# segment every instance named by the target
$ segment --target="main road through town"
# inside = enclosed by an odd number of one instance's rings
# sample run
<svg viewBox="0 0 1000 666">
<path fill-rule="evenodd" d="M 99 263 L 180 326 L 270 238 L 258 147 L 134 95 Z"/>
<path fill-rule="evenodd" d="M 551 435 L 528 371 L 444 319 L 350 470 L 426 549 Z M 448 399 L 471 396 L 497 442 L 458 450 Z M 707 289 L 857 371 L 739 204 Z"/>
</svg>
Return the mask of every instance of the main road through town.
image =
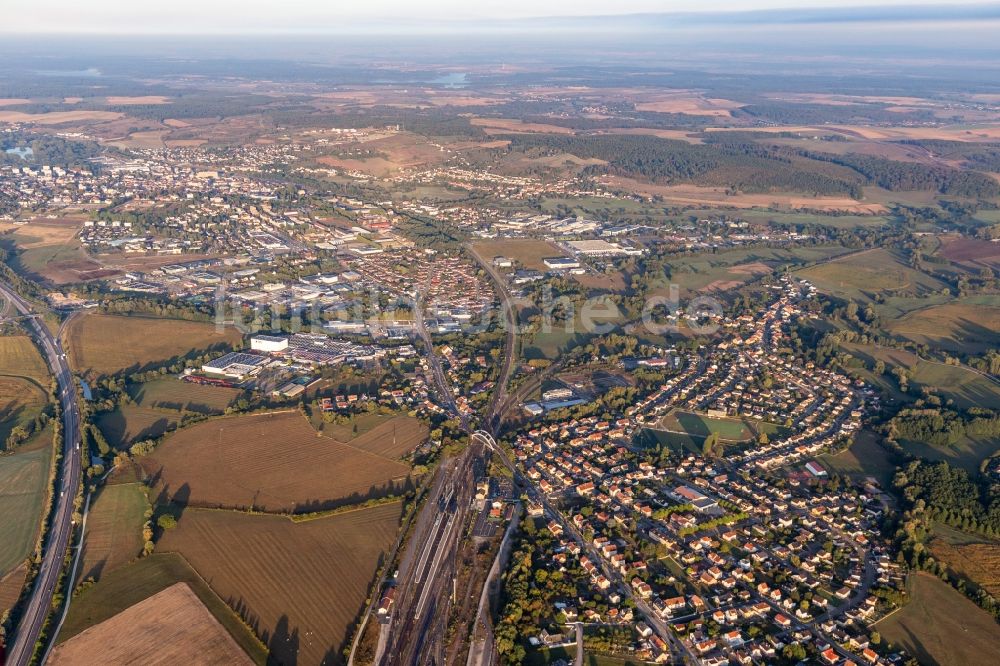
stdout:
<svg viewBox="0 0 1000 666">
<path fill-rule="evenodd" d="M 0 295 L 10 302 L 31 329 L 35 339 L 57 381 L 57 389 L 63 416 L 63 449 L 57 477 L 59 481 L 55 491 L 55 506 L 44 542 L 40 569 L 32 584 L 31 595 L 23 611 L 7 656 L 7 666 L 27 666 L 31 661 L 46 619 L 52 609 L 52 601 L 60 576 L 73 528 L 73 502 L 79 486 L 81 473 L 80 424 L 76 393 L 69 367 L 59 342 L 51 333 L 41 318 L 37 316 L 29 302 L 24 299 L 8 284 L 0 282 Z"/>
</svg>

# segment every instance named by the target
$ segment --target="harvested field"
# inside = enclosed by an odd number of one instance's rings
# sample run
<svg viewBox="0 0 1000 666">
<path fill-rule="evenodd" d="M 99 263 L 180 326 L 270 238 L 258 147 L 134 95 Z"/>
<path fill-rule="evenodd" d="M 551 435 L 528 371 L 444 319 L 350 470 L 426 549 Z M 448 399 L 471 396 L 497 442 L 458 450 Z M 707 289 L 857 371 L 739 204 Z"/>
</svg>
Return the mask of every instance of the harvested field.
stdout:
<svg viewBox="0 0 1000 666">
<path fill-rule="evenodd" d="M 211 589 L 192 567 L 177 553 L 162 553 L 142 558 L 107 574 L 97 584 L 81 591 L 73 601 L 65 623 L 57 638 L 60 643 L 67 642 L 88 628 L 99 624 L 179 582 L 185 582 L 200 601 L 255 663 L 262 665 L 266 662 L 266 649 L 240 619 Z"/>
<path fill-rule="evenodd" d="M 144 543 L 142 533 L 146 512 L 149 507 L 145 486 L 138 483 L 119 483 L 104 486 L 91 507 L 88 517 L 80 571 L 80 580 L 91 578 L 98 580 L 106 573 L 128 563 L 142 553 Z"/>
<path fill-rule="evenodd" d="M 56 111 L 36 114 L 11 111 L 0 111 L 0 123 L 20 123 L 44 125 L 54 125 L 68 123 L 103 122 L 121 118 L 123 114 L 109 111 L 76 110 L 72 111 Z"/>
<path fill-rule="evenodd" d="M 26 335 L 0 337 L 0 374 L 23 377 L 31 379 L 43 386 L 47 386 L 49 379 L 48 368 L 30 337 Z"/>
<path fill-rule="evenodd" d="M 250 508 L 281 512 L 308 512 L 383 495 L 406 483 L 409 466 L 350 444 L 342 443 L 317 433 L 297 411 L 284 412 L 219 418 L 197 424 L 174 433 L 141 461 L 145 472 L 155 479 L 155 487 L 161 498 L 197 506 Z M 369 447 L 385 450 L 385 445 L 376 443 L 379 437 L 391 436 L 392 425 L 384 424 L 376 435 L 374 431 L 362 436 Z"/>
<path fill-rule="evenodd" d="M 567 254 L 548 241 L 527 239 L 504 239 L 502 240 L 479 241 L 474 244 L 474 251 L 486 261 L 490 262 L 494 257 L 501 256 L 515 260 L 527 269 L 542 271 L 548 270 L 542 260 L 547 257 L 563 257 Z"/>
<path fill-rule="evenodd" d="M 117 449 L 124 450 L 137 441 L 158 437 L 176 426 L 179 421 L 179 415 L 131 405 L 125 405 L 112 411 L 100 414 L 96 420 L 96 424 L 104 435 L 110 445 Z"/>
<path fill-rule="evenodd" d="M 195 384 L 172 378 L 164 378 L 141 384 L 130 385 L 128 391 L 138 406 L 146 408 L 159 408 L 173 410 L 181 410 L 205 414 L 221 413 L 241 395 L 241 390 L 221 387 Z"/>
<path fill-rule="evenodd" d="M 483 118 L 473 118 L 469 121 L 474 125 L 481 127 L 487 135 L 499 134 L 526 133 L 571 134 L 575 134 L 574 130 L 566 127 L 541 123 L 531 123 L 513 119 Z"/>
<path fill-rule="evenodd" d="M 221 333 L 217 333 L 214 324 L 181 320 L 96 314 L 88 314 L 73 320 L 66 330 L 65 337 L 70 358 L 74 366 L 92 376 L 111 374 L 123 371 L 134 372 L 169 359 L 212 348 L 226 348 L 239 342 L 243 337 L 236 328 L 228 327 Z"/>
<path fill-rule="evenodd" d="M 911 573 L 906 584 L 911 599 L 905 607 L 874 626 L 880 633 L 884 641 L 904 648 L 923 664 L 938 664 L 942 666 L 962 666 L 987 663 L 983 656 L 1000 654 L 1000 627 L 990 615 L 942 581 L 926 573 Z"/>
<path fill-rule="evenodd" d="M 218 664 L 249 665 L 254 663 L 212 615 L 187 584 L 177 583 L 60 644 L 51 654 L 51 663 L 72 665 L 92 662 L 98 653 L 102 663 L 121 664 L 134 663 L 170 665 L 175 664 Z"/>
<path fill-rule="evenodd" d="M 980 302 L 973 303 L 953 302 L 913 311 L 887 324 L 887 330 L 897 336 L 920 343 L 954 352 L 981 353 L 1000 346 L 1000 299 L 996 299 L 996 306 Z"/>
<path fill-rule="evenodd" d="M 110 105 L 158 105 L 171 103 L 168 97 L 157 95 L 147 95 L 145 96 L 108 96 L 105 101 Z"/>
<path fill-rule="evenodd" d="M 723 117 L 731 117 L 731 111 L 740 108 L 745 104 L 723 99 L 708 98 L 699 94 L 686 91 L 681 91 L 675 93 L 657 94 L 647 98 L 635 105 L 636 111 L 649 111 L 661 113 L 666 113 Z"/>
<path fill-rule="evenodd" d="M 3 615 L 4 611 L 10 610 L 19 599 L 25 580 L 27 572 L 26 564 L 22 564 L 5 575 L 0 575 L 0 615 Z"/>
<path fill-rule="evenodd" d="M 11 455 L 0 456 L 0 548 L 0 577 L 19 566 L 34 548 L 48 491 L 53 450 L 51 428 L 46 428 L 32 438 Z"/>
<path fill-rule="evenodd" d="M 176 528 L 166 533 L 158 545 L 158 552 L 180 552 L 223 599 L 236 608 L 271 648 L 272 658 L 287 664 L 342 663 L 341 651 L 365 603 L 367 593 L 383 555 L 396 535 L 402 507 L 398 502 L 297 523 L 281 516 L 240 514 L 235 512 L 189 509 L 184 512 Z"/>
<path fill-rule="evenodd" d="M 429 431 L 426 425 L 418 419 L 409 416 L 383 417 L 377 420 L 365 419 L 362 415 L 354 420 L 351 428 L 338 426 L 324 428 L 324 434 L 332 438 L 346 443 L 352 447 L 391 459 L 397 459 L 410 452 L 427 439 Z M 352 438 L 354 425 L 358 426 L 358 435 Z"/>
<path fill-rule="evenodd" d="M 1000 544 L 983 540 L 971 543 L 950 543 L 948 539 L 934 538 L 929 544 L 930 553 L 938 560 L 946 564 L 952 572 L 977 584 L 995 597 L 1000 595 Z"/>
</svg>

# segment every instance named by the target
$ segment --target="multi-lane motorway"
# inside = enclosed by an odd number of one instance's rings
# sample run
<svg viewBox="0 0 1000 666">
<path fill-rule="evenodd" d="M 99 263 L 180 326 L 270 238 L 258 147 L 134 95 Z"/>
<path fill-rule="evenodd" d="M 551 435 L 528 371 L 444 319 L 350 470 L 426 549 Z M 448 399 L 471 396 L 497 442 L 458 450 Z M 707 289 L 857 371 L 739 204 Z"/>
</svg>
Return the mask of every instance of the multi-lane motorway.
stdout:
<svg viewBox="0 0 1000 666">
<path fill-rule="evenodd" d="M 64 559 L 73 529 L 74 498 L 79 487 L 81 470 L 80 423 L 75 389 L 67 361 L 58 340 L 54 338 L 40 317 L 36 316 L 30 304 L 16 293 L 10 285 L 0 282 L 0 296 L 9 301 L 31 329 L 35 339 L 57 381 L 58 397 L 61 403 L 63 419 L 63 447 L 54 502 L 55 506 L 44 543 L 41 567 L 32 587 L 31 595 L 25 607 L 7 655 L 7 666 L 25 666 L 30 663 L 45 621 L 51 610 L 53 597 L 60 578 Z"/>
</svg>

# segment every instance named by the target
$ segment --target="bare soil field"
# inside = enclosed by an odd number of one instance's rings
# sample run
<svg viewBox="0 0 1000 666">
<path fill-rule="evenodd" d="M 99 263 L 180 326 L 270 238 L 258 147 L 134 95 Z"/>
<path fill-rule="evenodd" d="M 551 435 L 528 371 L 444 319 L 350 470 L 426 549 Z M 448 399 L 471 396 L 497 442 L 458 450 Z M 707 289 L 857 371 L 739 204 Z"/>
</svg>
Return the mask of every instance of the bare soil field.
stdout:
<svg viewBox="0 0 1000 666">
<path fill-rule="evenodd" d="M 669 203 L 673 203 L 706 206 L 722 206 L 736 208 L 785 208 L 819 210 L 826 212 L 846 212 L 868 214 L 878 214 L 886 212 L 887 208 L 880 204 L 862 203 L 848 197 L 828 197 L 824 196 L 810 197 L 797 194 L 768 193 L 756 194 L 727 194 L 725 188 L 717 187 L 703 187 L 692 185 L 658 185 L 618 176 L 608 176 L 599 179 L 610 186 L 648 196 L 662 196 Z"/>
<path fill-rule="evenodd" d="M 145 513 L 149 506 L 144 485 L 137 483 L 118 483 L 104 486 L 91 507 L 87 520 L 87 526 L 82 554 L 82 562 L 79 572 L 80 580 L 100 579 L 103 574 L 130 562 L 142 553 L 143 547 L 142 529 L 145 522 Z"/>
<path fill-rule="evenodd" d="M 32 100 L 23 98 L 4 98 L 0 100 L 0 107 L 5 106 L 21 105 L 26 104 L 30 104 Z"/>
<path fill-rule="evenodd" d="M 995 269 L 1000 267 L 1000 242 L 995 242 L 963 237 L 942 238 L 942 245 L 939 253 L 948 260 L 965 265 L 971 265 L 977 268 L 988 267 Z"/>
<path fill-rule="evenodd" d="M 1000 627 L 988 613 L 943 582 L 929 574 L 918 572 L 910 575 L 906 585 L 911 598 L 907 606 L 873 626 L 889 644 L 903 647 L 922 664 L 937 664 L 941 666 L 965 666 L 969 664 L 985 664 L 984 656 L 1000 653 Z"/>
<path fill-rule="evenodd" d="M 212 615 L 186 583 L 177 583 L 89 629 L 88 629 L 56 647 L 51 656 L 51 663 L 69 665 L 91 663 L 98 654 L 102 663 L 117 664 L 134 663 L 170 665 L 174 664 L 211 665 L 216 664 L 249 665 L 254 663 Z"/>
<path fill-rule="evenodd" d="M 365 603 L 368 589 L 383 555 L 396 535 L 402 506 L 397 502 L 297 523 L 280 516 L 243 514 L 238 512 L 189 509 L 184 512 L 177 527 L 164 534 L 157 547 L 159 552 L 179 552 L 207 580 L 216 594 L 236 609 L 269 647 L 276 663 L 296 664 L 342 663 L 341 651 Z"/>
<path fill-rule="evenodd" d="M 227 348 L 242 339 L 240 332 L 229 326 L 221 333 L 217 333 L 215 325 L 210 323 L 136 316 L 123 316 L 89 313 L 72 321 L 66 329 L 65 338 L 71 362 L 78 370 L 82 370 L 93 376 L 111 374 L 122 371 L 136 371 L 157 362 L 212 348 Z"/>
<path fill-rule="evenodd" d="M 406 482 L 410 467 L 387 457 L 320 435 L 297 410 L 275 413 L 218 418 L 185 428 L 171 435 L 140 463 L 153 480 L 161 501 L 169 500 L 196 506 L 250 508 L 279 512 L 309 512 L 383 495 Z M 379 437 L 392 437 L 383 424 L 378 435 L 367 434 L 363 436 L 370 447 L 384 450 L 393 444 L 376 444 Z"/>
</svg>

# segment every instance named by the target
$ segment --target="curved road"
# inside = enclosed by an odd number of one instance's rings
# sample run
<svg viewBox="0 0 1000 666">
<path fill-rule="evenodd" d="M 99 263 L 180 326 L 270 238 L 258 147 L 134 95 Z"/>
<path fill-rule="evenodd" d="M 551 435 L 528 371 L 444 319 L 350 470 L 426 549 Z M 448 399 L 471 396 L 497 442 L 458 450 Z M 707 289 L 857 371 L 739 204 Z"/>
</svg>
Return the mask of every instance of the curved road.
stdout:
<svg viewBox="0 0 1000 666">
<path fill-rule="evenodd" d="M 38 574 L 32 584 L 32 591 L 14 635 L 14 642 L 8 649 L 7 666 L 26 666 L 30 663 L 45 621 L 52 609 L 52 599 L 59 581 L 64 559 L 72 533 L 73 501 L 80 483 L 81 463 L 79 416 L 75 390 L 66 358 L 58 341 L 53 336 L 42 320 L 33 313 L 31 305 L 17 294 L 10 285 L 0 282 L 0 292 L 30 324 L 36 341 L 57 381 L 63 416 L 63 450 L 55 506 L 43 547 L 43 560 Z"/>
</svg>

